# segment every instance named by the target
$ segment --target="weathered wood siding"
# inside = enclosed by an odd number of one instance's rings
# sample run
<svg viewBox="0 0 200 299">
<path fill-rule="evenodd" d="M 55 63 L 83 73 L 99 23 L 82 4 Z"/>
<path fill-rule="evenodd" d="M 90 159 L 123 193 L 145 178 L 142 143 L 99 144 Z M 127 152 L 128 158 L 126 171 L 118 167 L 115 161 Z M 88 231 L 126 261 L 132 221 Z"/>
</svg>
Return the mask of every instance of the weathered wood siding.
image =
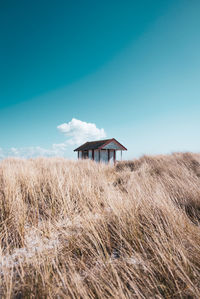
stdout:
<svg viewBox="0 0 200 299">
<path fill-rule="evenodd" d="M 100 151 L 96 150 L 94 152 L 94 160 L 97 162 L 99 162 L 99 152 Z"/>
<path fill-rule="evenodd" d="M 104 146 L 103 148 L 105 149 L 109 149 L 122 150 L 122 147 L 114 142 L 110 142 L 110 143 Z"/>
<path fill-rule="evenodd" d="M 114 164 L 115 150 L 109 149 L 103 150 L 94 150 L 94 161 L 98 162 L 109 163 Z M 92 150 L 90 150 L 88 151 L 88 155 L 87 157 L 92 160 L 93 160 L 93 157 Z M 79 159 L 84 159 L 84 156 L 82 151 L 79 151 Z"/>
<path fill-rule="evenodd" d="M 88 158 L 91 159 L 92 159 L 92 150 L 89 150 L 88 154 Z"/>
<path fill-rule="evenodd" d="M 101 150 L 101 154 L 100 159 L 101 162 L 108 163 L 108 151 L 106 150 Z"/>
<path fill-rule="evenodd" d="M 110 150 L 110 158 L 109 163 L 113 164 L 114 162 L 114 150 Z"/>
</svg>

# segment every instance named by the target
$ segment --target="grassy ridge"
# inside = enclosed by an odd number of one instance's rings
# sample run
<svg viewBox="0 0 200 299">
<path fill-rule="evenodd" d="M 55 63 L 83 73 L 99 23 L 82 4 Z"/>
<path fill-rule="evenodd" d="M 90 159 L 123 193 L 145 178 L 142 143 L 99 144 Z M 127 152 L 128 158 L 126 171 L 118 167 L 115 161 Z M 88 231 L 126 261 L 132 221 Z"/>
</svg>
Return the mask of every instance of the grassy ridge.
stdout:
<svg viewBox="0 0 200 299">
<path fill-rule="evenodd" d="M 8 159 L 0 162 L 0 277 L 0 296 L 6 298 L 145 298 L 200 298 L 200 167 L 200 155 L 187 153 L 151 157 L 145 156 L 137 160 L 118 163 L 115 167 L 98 164 L 91 161 L 74 162 L 59 158 L 27 160 Z"/>
</svg>

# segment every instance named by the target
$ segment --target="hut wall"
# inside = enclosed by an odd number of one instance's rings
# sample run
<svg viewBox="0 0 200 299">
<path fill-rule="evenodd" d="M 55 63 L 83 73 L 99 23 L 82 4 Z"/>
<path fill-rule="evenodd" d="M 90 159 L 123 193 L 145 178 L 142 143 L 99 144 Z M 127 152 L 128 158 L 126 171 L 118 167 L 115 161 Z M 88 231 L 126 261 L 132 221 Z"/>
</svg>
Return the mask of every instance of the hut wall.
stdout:
<svg viewBox="0 0 200 299">
<path fill-rule="evenodd" d="M 100 151 L 96 150 L 94 152 L 94 160 L 97 162 L 99 162 L 99 152 Z"/>
<path fill-rule="evenodd" d="M 106 163 L 108 163 L 108 151 L 106 150 L 101 150 L 101 154 L 100 161 Z"/>
<path fill-rule="evenodd" d="M 88 154 L 88 158 L 91 159 L 92 159 L 92 150 L 89 150 Z"/>
<path fill-rule="evenodd" d="M 110 158 L 109 163 L 113 164 L 114 162 L 114 150 L 110 150 Z"/>
</svg>

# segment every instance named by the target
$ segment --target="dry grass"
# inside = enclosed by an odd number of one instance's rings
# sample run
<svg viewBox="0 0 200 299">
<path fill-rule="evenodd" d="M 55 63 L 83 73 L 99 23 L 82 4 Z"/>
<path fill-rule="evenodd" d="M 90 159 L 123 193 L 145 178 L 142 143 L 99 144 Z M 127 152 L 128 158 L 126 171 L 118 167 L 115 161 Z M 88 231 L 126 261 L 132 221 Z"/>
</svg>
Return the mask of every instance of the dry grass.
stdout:
<svg viewBox="0 0 200 299">
<path fill-rule="evenodd" d="M 0 165 L 0 298 L 7 298 L 153 298 L 200 298 L 200 155 L 187 153 L 152 157 L 144 156 L 138 160 L 119 163 L 115 167 L 100 165 L 90 161 L 73 162 L 62 159 L 39 159 L 26 161 L 13 159 L 3 160 Z"/>
</svg>

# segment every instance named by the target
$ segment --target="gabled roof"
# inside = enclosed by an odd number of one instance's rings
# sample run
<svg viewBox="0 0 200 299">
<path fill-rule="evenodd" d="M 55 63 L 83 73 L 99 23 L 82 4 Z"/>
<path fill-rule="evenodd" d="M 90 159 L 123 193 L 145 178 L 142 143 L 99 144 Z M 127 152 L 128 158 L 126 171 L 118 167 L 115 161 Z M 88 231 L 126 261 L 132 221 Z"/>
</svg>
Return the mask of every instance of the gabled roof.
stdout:
<svg viewBox="0 0 200 299">
<path fill-rule="evenodd" d="M 102 149 L 103 147 L 111 142 L 115 142 L 116 143 L 121 147 L 122 147 L 122 150 L 127 150 L 123 145 L 119 143 L 116 139 L 112 138 L 112 139 L 101 140 L 95 141 L 87 142 L 82 145 L 74 150 L 75 151 L 80 151 L 96 149 Z"/>
</svg>

